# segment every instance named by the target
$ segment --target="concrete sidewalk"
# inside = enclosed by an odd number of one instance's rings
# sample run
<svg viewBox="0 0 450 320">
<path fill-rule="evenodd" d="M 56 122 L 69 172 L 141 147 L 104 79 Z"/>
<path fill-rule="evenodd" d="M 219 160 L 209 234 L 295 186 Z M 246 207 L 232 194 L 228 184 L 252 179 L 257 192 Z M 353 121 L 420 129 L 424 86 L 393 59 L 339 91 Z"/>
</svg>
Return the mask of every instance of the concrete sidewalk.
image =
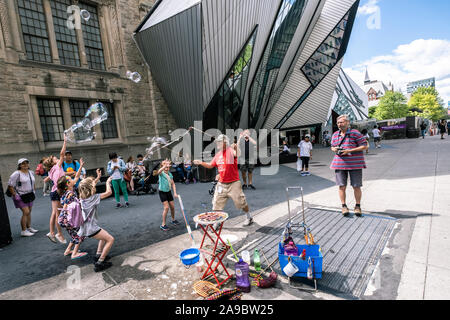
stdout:
<svg viewBox="0 0 450 320">
<path fill-rule="evenodd" d="M 382 149 L 371 150 L 367 158 L 368 168 L 365 172 L 365 182 L 363 200 L 363 212 L 398 218 L 398 224 L 388 243 L 362 299 L 450 299 L 450 293 L 447 289 L 450 285 L 450 243 L 448 232 L 450 225 L 450 165 L 450 140 L 441 141 L 437 136 L 422 140 L 386 141 Z M 201 299 L 193 292 L 192 285 L 200 278 L 195 268 L 186 269 L 179 260 L 178 254 L 191 244 L 187 233 L 144 248 L 113 257 L 113 267 L 102 273 L 94 273 L 92 265 L 68 267 L 68 272 L 2 293 L 0 299 L 137 299 L 141 300 L 158 299 L 188 300 Z M 249 228 L 241 227 L 245 217 L 235 217 L 225 223 L 223 234 L 235 234 L 239 239 L 237 251 L 250 235 L 287 214 L 287 204 L 275 198 L 276 205 L 253 212 L 255 224 Z M 263 290 L 254 288 L 250 294 L 245 294 L 243 299 L 342 299 L 338 294 L 320 291 L 311 293 L 289 288 L 283 276 L 275 288 Z M 317 179 L 334 181 L 333 172 L 328 168 L 332 156 L 329 150 L 321 149 L 313 153 L 312 177 L 298 177 L 298 185 L 314 184 Z M 305 200 L 310 206 L 339 210 L 339 202 L 336 187 L 332 186 L 306 195 Z M 202 236 L 198 230 L 193 233 L 198 243 Z M 353 195 L 349 194 L 349 208 L 354 205 Z M 232 264 L 228 263 L 228 270 L 234 274 Z M 284 188 L 287 186 L 274 185 L 273 188 Z M 292 175 L 297 174 L 293 163 Z M 234 286 L 232 280 L 228 286 Z"/>
</svg>

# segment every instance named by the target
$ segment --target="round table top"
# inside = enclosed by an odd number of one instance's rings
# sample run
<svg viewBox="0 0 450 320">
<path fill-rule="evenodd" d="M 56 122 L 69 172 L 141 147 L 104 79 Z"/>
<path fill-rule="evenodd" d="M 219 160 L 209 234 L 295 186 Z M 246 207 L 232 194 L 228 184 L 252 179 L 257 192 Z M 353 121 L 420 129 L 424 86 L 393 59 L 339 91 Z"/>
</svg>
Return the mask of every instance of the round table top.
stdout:
<svg viewBox="0 0 450 320">
<path fill-rule="evenodd" d="M 206 226 L 211 225 L 218 223 L 222 223 L 226 221 L 229 217 L 228 213 L 222 212 L 205 212 L 207 213 L 202 213 L 195 216 L 193 219 L 195 223 Z"/>
</svg>

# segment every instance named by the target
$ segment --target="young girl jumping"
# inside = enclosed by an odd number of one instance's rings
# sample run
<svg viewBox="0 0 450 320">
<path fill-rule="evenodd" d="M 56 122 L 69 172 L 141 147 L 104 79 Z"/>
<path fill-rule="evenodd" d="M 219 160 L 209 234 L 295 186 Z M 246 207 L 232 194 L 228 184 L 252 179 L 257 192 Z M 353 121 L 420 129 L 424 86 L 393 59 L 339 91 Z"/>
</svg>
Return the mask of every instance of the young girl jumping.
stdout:
<svg viewBox="0 0 450 320">
<path fill-rule="evenodd" d="M 163 204 L 164 208 L 162 216 L 162 224 L 159 228 L 164 231 L 168 231 L 169 229 L 166 224 L 166 220 L 167 214 L 170 207 L 172 219 L 172 225 L 177 225 L 180 223 L 175 219 L 175 215 L 174 198 L 178 197 L 175 184 L 173 180 L 173 176 L 170 172 L 171 164 L 171 160 L 166 160 L 161 163 L 161 167 L 156 173 L 159 177 L 159 193 L 160 199 Z M 172 196 L 172 188 L 174 192 L 174 197 Z"/>
<path fill-rule="evenodd" d="M 53 183 L 53 186 L 51 190 L 50 197 L 52 205 L 52 210 L 49 224 L 50 232 L 46 235 L 52 242 L 57 243 L 56 238 L 61 244 L 66 244 L 67 242 L 62 233 L 61 226 L 57 223 L 57 219 L 59 215 L 59 210 L 57 210 L 61 208 L 61 194 L 58 193 L 57 185 L 60 178 L 67 176 L 62 167 L 64 159 L 66 150 L 66 145 L 67 141 L 65 136 L 63 146 L 60 152 L 60 158 L 53 156 L 47 157 L 43 162 L 44 167 L 49 173 L 49 177 Z M 55 224 L 56 225 L 57 233 L 55 237 Z"/>
<path fill-rule="evenodd" d="M 108 255 L 114 242 L 114 238 L 105 230 L 99 227 L 97 223 L 98 216 L 97 213 L 100 201 L 109 197 L 112 195 L 111 185 L 112 177 L 109 178 L 106 185 L 106 192 L 101 194 L 96 194 L 96 185 L 100 179 L 101 175 L 101 171 L 97 169 L 97 177 L 95 180 L 90 177 L 83 180 L 79 185 L 78 190 L 81 203 L 82 213 L 84 222 L 81 226 L 77 236 L 93 238 L 99 240 L 96 258 L 95 257 L 94 271 L 97 272 L 104 270 L 112 266 L 112 263 L 108 261 L 110 257 Z"/>
<path fill-rule="evenodd" d="M 69 177 L 61 177 L 58 181 L 58 186 L 57 186 L 59 194 L 62 194 L 61 199 L 61 204 L 63 208 L 58 218 L 58 222 L 60 226 L 66 229 L 72 239 L 69 243 L 68 247 L 65 251 L 64 256 L 68 256 L 71 255 L 72 260 L 80 259 L 84 257 L 89 253 L 83 252 L 79 252 L 79 248 L 82 241 L 84 241 L 85 237 L 81 237 L 77 234 L 80 228 L 73 227 L 69 222 L 67 209 L 70 204 L 78 200 L 76 193 L 74 192 L 74 188 L 78 181 L 79 181 L 84 164 L 83 159 L 80 159 L 80 167 L 76 174 L 74 180 Z M 75 246 L 73 250 L 71 249 Z"/>
</svg>

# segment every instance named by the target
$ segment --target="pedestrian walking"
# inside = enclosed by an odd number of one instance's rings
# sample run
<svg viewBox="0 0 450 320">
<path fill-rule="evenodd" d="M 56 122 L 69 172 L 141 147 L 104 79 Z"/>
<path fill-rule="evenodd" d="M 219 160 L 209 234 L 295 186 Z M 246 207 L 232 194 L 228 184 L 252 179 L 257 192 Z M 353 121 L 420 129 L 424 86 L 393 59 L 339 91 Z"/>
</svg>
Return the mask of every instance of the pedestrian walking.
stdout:
<svg viewBox="0 0 450 320">
<path fill-rule="evenodd" d="M 67 242 L 62 233 L 61 226 L 57 223 L 57 219 L 59 215 L 59 210 L 61 207 L 61 196 L 57 189 L 58 180 L 62 177 L 66 177 L 66 174 L 62 167 L 66 151 L 67 138 L 64 135 L 64 140 L 59 159 L 55 156 L 51 156 L 46 158 L 43 163 L 44 166 L 49 173 L 49 177 L 53 183 L 53 185 L 50 196 L 52 207 L 51 215 L 49 223 L 50 232 L 46 235 L 50 240 L 55 243 L 58 241 L 63 244 L 66 244 Z M 57 233 L 55 236 L 55 227 L 56 226 Z"/>
<path fill-rule="evenodd" d="M 241 210 L 245 213 L 247 218 L 243 226 L 249 226 L 253 223 L 253 219 L 250 214 L 245 194 L 243 193 L 241 181 L 240 182 L 237 160 L 240 155 L 239 143 L 243 136 L 243 133 L 241 133 L 238 143 L 230 146 L 229 138 L 225 135 L 220 135 L 216 140 L 217 153 L 210 163 L 206 163 L 195 159 L 194 164 L 202 166 L 208 169 L 218 168 L 220 178 L 215 190 L 214 197 L 212 202 L 214 211 L 223 211 L 228 199 L 231 198 L 235 204 L 236 208 Z"/>
<path fill-rule="evenodd" d="M 124 161 L 121 159 L 119 159 L 117 153 L 113 153 L 115 152 L 109 154 L 110 161 L 108 162 L 107 169 L 108 174 L 112 177 L 112 186 L 113 186 L 116 203 L 116 208 L 129 207 L 129 201 L 127 189 L 127 185 L 124 178 L 124 173 L 126 172 L 127 168 Z M 124 205 L 121 204 L 120 191 L 122 191 L 125 203 Z"/>
<path fill-rule="evenodd" d="M 425 139 L 427 128 L 427 126 L 423 120 L 420 126 L 422 138 Z"/>
<path fill-rule="evenodd" d="M 69 210 L 69 206 L 73 211 L 73 203 L 79 206 L 79 201 L 75 189 L 75 187 L 80 178 L 84 164 L 82 157 L 80 160 L 80 166 L 73 180 L 70 176 L 61 177 L 58 181 L 58 191 L 61 195 L 61 201 L 62 209 L 58 219 L 58 224 L 68 232 L 71 239 L 64 253 L 65 257 L 70 255 L 72 260 L 76 260 L 84 257 L 89 254 L 85 252 L 79 252 L 80 245 L 84 241 L 85 237 L 78 236 L 79 227 L 75 227 L 72 223 L 73 216 L 77 213 Z"/>
<path fill-rule="evenodd" d="M 29 168 L 29 159 L 23 158 L 18 160 L 17 169 L 10 177 L 8 183 L 8 191 L 16 208 L 21 210 L 22 214 L 21 223 L 21 237 L 30 237 L 39 231 L 31 227 L 31 215 L 33 206 L 33 202 L 35 199 L 35 178 L 33 172 Z"/>
<path fill-rule="evenodd" d="M 93 238 L 99 241 L 95 258 L 94 271 L 99 272 L 112 266 L 112 262 L 107 261 L 111 258 L 108 255 L 113 245 L 115 239 L 105 230 L 98 225 L 98 206 L 103 199 L 106 199 L 112 195 L 111 185 L 112 177 L 107 180 L 106 187 L 106 192 L 101 194 L 96 194 L 96 186 L 100 179 L 101 175 L 101 171 L 98 168 L 97 173 L 97 177 L 95 180 L 91 177 L 85 179 L 81 181 L 78 189 L 82 212 L 83 222 L 79 229 L 78 236 L 82 237 Z"/>
<path fill-rule="evenodd" d="M 444 137 L 446 133 L 447 125 L 446 121 L 445 120 L 441 120 L 438 125 L 438 128 L 441 136 L 441 140 L 442 140 L 446 139 Z"/>
<path fill-rule="evenodd" d="M 370 146 L 370 136 L 367 129 L 363 129 L 361 132 L 362 136 L 363 135 L 367 142 L 367 145 Z M 369 147 L 366 151 L 366 154 L 369 154 Z"/>
<path fill-rule="evenodd" d="M 171 161 L 167 159 L 161 163 L 160 168 L 155 175 L 159 176 L 159 193 L 160 199 L 163 204 L 162 223 L 160 229 L 164 231 L 168 231 L 169 229 L 166 224 L 166 220 L 169 208 L 171 212 L 172 221 L 172 225 L 178 225 L 179 223 L 175 218 L 175 214 L 174 197 L 178 198 L 174 181 L 173 176 L 170 172 L 171 165 Z M 172 196 L 172 189 L 174 193 Z"/>
<path fill-rule="evenodd" d="M 361 205 L 363 180 L 363 171 L 366 167 L 364 156 L 364 152 L 368 147 L 367 141 L 359 131 L 350 129 L 350 122 L 348 116 L 343 115 L 337 119 L 337 123 L 339 130 L 332 136 L 332 146 L 331 150 L 335 153 L 330 169 L 335 170 L 336 179 L 336 183 L 339 187 L 339 195 L 342 206 L 342 214 L 347 217 L 350 213 L 346 203 L 346 192 L 348 181 L 348 176 L 350 176 L 352 188 L 353 186 L 356 203 L 354 211 L 356 216 L 361 217 L 362 215 Z"/>
<path fill-rule="evenodd" d="M 310 140 L 310 136 L 306 135 L 303 140 L 299 143 L 298 147 L 298 151 L 297 155 L 299 159 L 297 165 L 297 170 L 301 175 L 302 176 L 309 176 L 311 175 L 309 171 L 309 163 L 312 158 L 312 154 L 313 146 Z"/>
<path fill-rule="evenodd" d="M 375 126 L 373 130 L 372 131 L 374 137 L 375 147 L 377 148 L 381 148 L 381 139 L 382 141 L 381 131 L 380 131 L 378 126 Z"/>
<path fill-rule="evenodd" d="M 242 175 L 243 183 L 243 189 L 248 189 L 257 190 L 253 185 L 253 173 L 255 166 L 256 159 L 255 154 L 257 142 L 250 136 L 250 131 L 246 129 L 243 133 L 244 140 L 240 139 L 238 140 L 242 142 L 240 146 L 240 150 L 244 149 L 244 158 L 242 159 L 244 163 L 240 165 L 240 170 Z M 287 145 L 286 141 L 283 141 L 284 148 L 283 152 L 287 152 L 289 155 L 289 148 Z"/>
</svg>

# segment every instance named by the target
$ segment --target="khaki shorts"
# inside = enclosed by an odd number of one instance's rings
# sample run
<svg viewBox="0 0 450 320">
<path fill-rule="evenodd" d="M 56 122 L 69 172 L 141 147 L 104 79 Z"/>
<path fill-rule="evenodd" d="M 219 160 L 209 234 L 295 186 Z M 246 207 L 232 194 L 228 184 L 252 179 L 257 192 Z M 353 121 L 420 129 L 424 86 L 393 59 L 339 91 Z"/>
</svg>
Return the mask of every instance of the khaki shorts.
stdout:
<svg viewBox="0 0 450 320">
<path fill-rule="evenodd" d="M 215 189 L 215 192 L 213 200 L 213 211 L 222 211 L 225 207 L 227 201 L 230 197 L 232 199 L 237 209 L 243 209 L 248 206 L 245 195 L 242 190 L 242 186 L 240 180 L 235 182 L 226 184 L 224 183 L 218 183 Z"/>
</svg>

